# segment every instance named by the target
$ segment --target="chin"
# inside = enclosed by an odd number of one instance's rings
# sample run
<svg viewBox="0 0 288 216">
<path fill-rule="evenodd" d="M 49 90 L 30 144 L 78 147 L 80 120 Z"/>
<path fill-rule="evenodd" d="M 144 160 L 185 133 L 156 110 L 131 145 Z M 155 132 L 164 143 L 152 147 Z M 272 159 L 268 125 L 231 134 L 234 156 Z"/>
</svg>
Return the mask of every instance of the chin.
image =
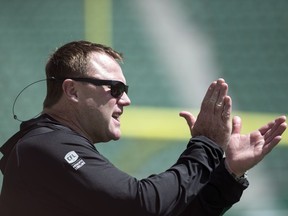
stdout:
<svg viewBox="0 0 288 216">
<path fill-rule="evenodd" d="M 111 139 L 115 140 L 119 140 L 121 136 L 121 131 L 116 131 L 118 132 L 114 132 L 112 136 L 113 138 Z"/>
<path fill-rule="evenodd" d="M 120 137 L 117 137 L 113 138 L 114 141 L 116 141 L 120 139 Z"/>
<path fill-rule="evenodd" d="M 119 140 L 121 138 L 121 134 L 114 136 L 113 140 Z"/>
</svg>

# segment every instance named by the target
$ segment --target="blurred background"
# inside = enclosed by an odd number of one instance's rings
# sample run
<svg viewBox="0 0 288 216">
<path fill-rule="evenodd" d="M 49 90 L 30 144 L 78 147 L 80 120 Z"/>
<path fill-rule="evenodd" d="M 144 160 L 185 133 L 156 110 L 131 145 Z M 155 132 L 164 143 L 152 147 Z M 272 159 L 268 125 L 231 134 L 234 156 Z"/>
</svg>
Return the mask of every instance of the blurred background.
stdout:
<svg viewBox="0 0 288 216">
<path fill-rule="evenodd" d="M 0 93 L 1 101 L 0 146 L 18 130 L 20 122 L 13 119 L 12 107 L 17 94 L 26 86 L 33 82 L 44 78 L 44 67 L 49 56 L 58 47 L 73 40 L 87 40 L 108 45 L 124 54 L 123 70 L 129 85 L 129 95 L 133 104 L 126 109 L 122 121 L 123 138 L 119 141 L 96 145 L 98 149 L 119 168 L 138 178 L 142 178 L 154 173 L 162 172 L 171 166 L 185 147 L 189 139 L 189 131 L 184 120 L 177 115 L 180 111 L 187 110 L 197 115 L 201 101 L 209 84 L 219 77 L 223 77 L 229 84 L 229 92 L 233 99 L 233 114 L 242 116 L 243 123 L 243 133 L 254 130 L 279 115 L 288 113 L 288 12 L 288 0 L 245 0 L 241 1 L 219 0 L 156 0 L 48 0 L 0 0 Z M 288 210 L 288 144 L 287 131 L 281 143 L 263 162 L 249 172 L 250 187 L 245 192 L 241 201 L 225 214 L 229 216 L 288 216 Z M 20 120 L 26 120 L 40 113 L 46 90 L 45 82 L 39 82 L 29 87 L 19 96 L 14 108 L 15 113 Z M 0 173 L 0 187 L 3 181 Z"/>
</svg>

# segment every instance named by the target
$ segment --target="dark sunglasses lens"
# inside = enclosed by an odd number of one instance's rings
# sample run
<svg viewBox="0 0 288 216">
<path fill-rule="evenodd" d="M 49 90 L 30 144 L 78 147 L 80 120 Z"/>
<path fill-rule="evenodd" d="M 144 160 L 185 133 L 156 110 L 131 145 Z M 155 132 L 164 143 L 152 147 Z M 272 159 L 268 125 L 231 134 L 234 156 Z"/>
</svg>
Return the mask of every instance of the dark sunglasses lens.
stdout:
<svg viewBox="0 0 288 216">
<path fill-rule="evenodd" d="M 111 95 L 116 98 L 120 97 L 125 91 L 125 85 L 122 83 L 118 83 L 111 86 Z"/>
</svg>

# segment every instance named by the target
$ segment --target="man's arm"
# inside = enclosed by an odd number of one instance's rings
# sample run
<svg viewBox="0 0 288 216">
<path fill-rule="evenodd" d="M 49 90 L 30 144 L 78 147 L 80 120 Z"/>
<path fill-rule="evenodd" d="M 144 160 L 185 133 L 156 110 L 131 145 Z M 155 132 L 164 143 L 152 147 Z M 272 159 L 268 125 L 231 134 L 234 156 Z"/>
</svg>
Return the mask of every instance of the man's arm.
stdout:
<svg viewBox="0 0 288 216">
<path fill-rule="evenodd" d="M 232 174 L 237 177 L 242 176 L 246 171 L 250 169 L 262 160 L 281 140 L 281 136 L 287 128 L 286 120 L 286 116 L 281 116 L 261 127 L 257 130 L 245 135 L 240 135 L 242 124 L 240 117 L 234 117 L 232 124 L 232 134 L 227 148 L 225 152 L 226 156 L 225 163 L 225 168 L 224 170 L 223 165 L 216 169 L 214 174 L 211 180 L 195 200 L 190 205 L 181 216 L 187 215 L 192 213 L 196 215 L 220 215 L 235 202 L 239 201 L 242 194 L 241 187 L 233 178 Z M 180 116 L 184 117 L 186 120 L 192 134 L 192 132 L 195 119 L 191 113 L 185 111 L 180 113 Z M 230 192 L 235 190 L 239 192 L 234 194 L 239 197 L 237 200 Z M 220 183 L 225 182 L 229 179 L 233 180 L 230 185 L 227 181 L 227 185 Z M 244 181 L 243 189 L 249 185 Z M 219 199 L 219 197 L 227 197 L 224 199 Z M 226 179 L 228 173 L 229 178 Z M 218 196 L 214 196 L 218 193 Z M 236 188 L 240 188 L 240 190 Z"/>
<path fill-rule="evenodd" d="M 244 190 L 248 187 L 249 183 L 247 179 L 244 179 L 240 182 L 236 181 L 234 177 L 228 172 L 225 166 L 224 158 L 221 163 L 213 173 L 209 182 L 200 192 L 196 197 L 184 211 L 180 216 L 204 216 L 202 215 L 217 216 L 222 215 L 231 208 L 233 204 L 237 203 L 240 199 Z"/>
</svg>

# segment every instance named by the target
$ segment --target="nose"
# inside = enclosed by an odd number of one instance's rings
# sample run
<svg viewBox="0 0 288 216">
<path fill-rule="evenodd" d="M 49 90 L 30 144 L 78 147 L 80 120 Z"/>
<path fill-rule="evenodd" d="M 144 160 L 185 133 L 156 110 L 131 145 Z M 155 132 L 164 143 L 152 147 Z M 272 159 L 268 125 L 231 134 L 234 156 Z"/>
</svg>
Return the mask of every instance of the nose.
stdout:
<svg viewBox="0 0 288 216">
<path fill-rule="evenodd" d="M 118 102 L 120 104 L 123 106 L 129 106 L 131 104 L 131 100 L 130 99 L 126 93 L 125 91 L 122 96 L 120 98 Z"/>
</svg>

